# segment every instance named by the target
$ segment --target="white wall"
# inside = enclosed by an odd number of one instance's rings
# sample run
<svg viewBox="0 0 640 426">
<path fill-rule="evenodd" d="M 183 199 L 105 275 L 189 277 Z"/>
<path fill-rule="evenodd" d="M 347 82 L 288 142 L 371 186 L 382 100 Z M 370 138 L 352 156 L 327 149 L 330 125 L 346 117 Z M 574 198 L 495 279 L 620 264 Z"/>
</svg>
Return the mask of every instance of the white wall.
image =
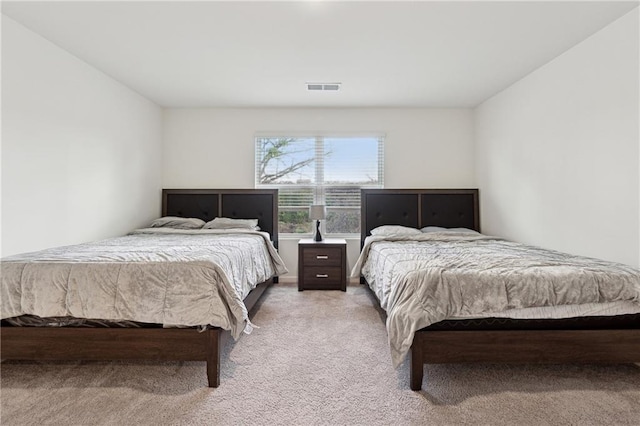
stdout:
<svg viewBox="0 0 640 426">
<path fill-rule="evenodd" d="M 638 8 L 621 18 L 478 107 L 476 117 L 477 180 L 481 193 L 481 219 L 484 232 L 549 248 L 621 262 L 634 266 L 640 265 L 639 176 L 639 83 Z"/>
<path fill-rule="evenodd" d="M 254 134 L 261 131 L 308 132 L 318 131 L 385 133 L 385 187 L 392 188 L 428 187 L 437 188 L 475 187 L 473 128 L 473 112 L 468 109 L 288 109 L 267 108 L 263 109 L 167 109 L 164 115 L 164 133 L 163 184 L 165 188 L 254 188 Z M 297 272 L 297 239 L 287 240 L 280 238 L 280 252 L 293 277 Z M 355 262 L 359 252 L 359 238 L 348 241 L 348 257 L 349 269 Z"/>
<path fill-rule="evenodd" d="M 2 16 L 2 256 L 54 246 L 78 243 L 122 234 L 149 221 L 160 214 L 162 114 L 161 108 L 7 17 Z"/>
</svg>

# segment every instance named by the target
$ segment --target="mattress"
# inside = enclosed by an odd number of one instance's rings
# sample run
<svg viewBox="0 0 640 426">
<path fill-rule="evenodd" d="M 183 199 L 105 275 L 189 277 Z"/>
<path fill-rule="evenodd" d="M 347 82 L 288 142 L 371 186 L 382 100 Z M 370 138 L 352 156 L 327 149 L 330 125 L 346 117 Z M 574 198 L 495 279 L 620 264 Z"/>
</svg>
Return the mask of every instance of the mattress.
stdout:
<svg viewBox="0 0 640 426">
<path fill-rule="evenodd" d="M 352 275 L 362 273 L 387 313 L 387 326 L 394 364 L 399 365 L 410 348 L 415 331 L 446 320 L 487 318 L 518 319 L 556 319 L 589 316 L 636 314 L 640 312 L 640 271 L 626 265 L 562 253 L 482 235 L 443 232 L 402 236 L 368 236 Z"/>
<path fill-rule="evenodd" d="M 251 326 L 243 299 L 257 284 L 287 271 L 271 242 L 267 233 L 248 230 L 181 230 L 165 228 L 151 228 L 136 231 L 129 235 L 85 244 L 56 248 L 13 256 L 2 259 L 1 310 L 2 319 L 28 315 L 43 317 L 68 317 L 161 324 L 168 327 L 181 326 L 219 327 L 230 331 L 236 339 L 243 330 L 250 331 Z"/>
</svg>

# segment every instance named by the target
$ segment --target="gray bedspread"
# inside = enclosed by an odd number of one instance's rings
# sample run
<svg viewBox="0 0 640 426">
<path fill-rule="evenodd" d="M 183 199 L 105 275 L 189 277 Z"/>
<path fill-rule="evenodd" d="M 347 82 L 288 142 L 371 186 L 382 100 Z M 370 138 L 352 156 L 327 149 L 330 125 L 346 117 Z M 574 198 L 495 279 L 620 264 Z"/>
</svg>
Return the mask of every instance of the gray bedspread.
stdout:
<svg viewBox="0 0 640 426">
<path fill-rule="evenodd" d="M 63 317 L 92 318 L 117 321 L 126 320 L 175 326 L 214 326 L 229 330 L 236 339 L 244 329 L 251 329 L 243 299 L 256 284 L 287 271 L 271 242 L 267 233 L 254 231 L 188 230 L 154 228 L 138 230 L 129 235 L 85 244 L 55 248 L 3 258 L 1 265 L 1 315 L 3 319 L 28 314 L 44 317 Z"/>
<path fill-rule="evenodd" d="M 361 275 L 365 277 L 387 313 L 387 326 L 393 364 L 398 366 L 409 351 L 416 331 L 447 318 L 478 315 L 488 312 L 499 312 L 511 309 L 624 301 L 640 304 L 640 271 L 625 265 L 538 248 L 483 235 L 443 232 L 402 236 L 371 236 L 366 239 L 361 255 L 352 272 L 353 277 Z"/>
</svg>

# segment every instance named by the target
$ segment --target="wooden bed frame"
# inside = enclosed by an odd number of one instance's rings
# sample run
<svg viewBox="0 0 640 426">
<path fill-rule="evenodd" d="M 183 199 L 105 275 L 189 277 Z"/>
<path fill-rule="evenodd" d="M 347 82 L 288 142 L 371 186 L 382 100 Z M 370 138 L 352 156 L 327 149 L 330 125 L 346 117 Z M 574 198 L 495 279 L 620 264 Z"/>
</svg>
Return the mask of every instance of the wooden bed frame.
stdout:
<svg viewBox="0 0 640 426">
<path fill-rule="evenodd" d="M 47 328 L 2 326 L 0 330 L 2 359 L 55 360 L 157 360 L 206 361 L 208 387 L 218 387 L 220 382 L 220 353 L 223 339 L 229 333 L 217 327 L 201 332 L 193 328 L 178 329 L 166 328 Z M 256 190 L 164 189 L 162 195 L 162 216 L 198 217 L 208 222 L 217 216 L 237 218 L 258 218 L 261 229 L 270 233 L 276 248 L 278 240 L 277 190 Z M 276 277 L 258 285 L 245 299 L 246 309 L 251 310 L 265 290 L 275 281 Z"/>
<path fill-rule="evenodd" d="M 481 329 L 469 331 L 425 328 L 416 333 L 411 347 L 410 372 L 410 386 L 413 391 L 422 389 L 424 364 L 482 362 L 515 363 L 629 363 L 640 362 L 640 315 L 634 315 L 621 327 L 616 328 L 606 327 L 565 328 L 561 325 L 552 329 Z M 479 194 L 477 189 L 363 189 L 361 196 L 362 220 L 361 243 L 373 228 L 382 225 L 401 225 L 419 228 L 427 226 L 464 227 L 480 231 L 479 210 Z M 551 324 L 554 320 L 544 320 Z"/>
</svg>

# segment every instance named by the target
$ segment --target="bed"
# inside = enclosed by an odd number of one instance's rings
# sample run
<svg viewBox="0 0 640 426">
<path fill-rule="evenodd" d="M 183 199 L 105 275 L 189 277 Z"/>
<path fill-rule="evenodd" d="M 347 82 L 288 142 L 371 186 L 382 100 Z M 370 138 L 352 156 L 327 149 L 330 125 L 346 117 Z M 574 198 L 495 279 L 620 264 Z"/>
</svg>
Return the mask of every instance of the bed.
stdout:
<svg viewBox="0 0 640 426">
<path fill-rule="evenodd" d="M 163 311 L 155 315 L 164 315 L 162 323 L 148 323 L 144 320 L 110 323 L 108 327 L 93 327 L 75 326 L 71 317 L 71 326 L 51 327 L 12 326 L 4 319 L 0 331 L 3 359 L 50 360 L 130 360 L 205 361 L 209 388 L 220 385 L 220 351 L 223 340 L 231 333 L 236 338 L 242 330 L 250 332 L 248 313 L 268 287 L 283 270 L 284 264 L 276 262 L 267 269 L 257 265 L 252 278 L 242 276 L 242 280 L 265 278 L 261 283 L 235 283 L 243 273 L 233 262 L 222 265 L 235 249 L 237 258 L 245 248 L 261 244 L 256 250 L 268 251 L 272 256 L 278 244 L 277 219 L 277 190 L 254 190 L 164 189 L 162 193 L 162 216 L 197 218 L 207 222 L 217 217 L 240 219 L 257 219 L 261 232 L 248 230 L 236 235 L 233 231 L 201 231 L 141 230 L 132 235 L 74 247 L 81 252 L 91 250 L 91 259 L 70 266 L 80 271 L 95 267 L 95 253 L 110 260 L 97 265 L 105 270 L 95 274 L 90 286 L 100 287 L 113 278 L 112 265 L 118 266 L 116 290 L 118 295 L 125 290 L 119 287 L 126 283 L 135 291 L 145 291 L 140 300 L 143 306 L 127 306 L 129 300 L 122 297 L 116 310 L 144 316 L 149 309 L 149 319 L 155 316 L 146 305 L 155 307 L 152 295 L 166 299 L 165 304 L 174 304 L 196 323 L 173 323 L 171 316 Z M 164 290 L 136 282 L 136 275 L 143 269 L 143 274 L 163 276 Z M 68 307 L 74 305 L 68 300 L 83 299 L 83 286 L 75 286 L 73 295 L 70 287 L 65 296 Z M 87 306 L 92 304 L 105 312 L 105 318 L 114 319 L 101 300 L 88 300 Z M 196 301 L 206 297 L 204 308 L 198 310 L 205 316 L 199 317 L 191 312 L 197 306 Z M 12 267 L 27 263 L 20 258 L 20 262 L 2 262 L 7 274 Z M 55 256 L 65 257 L 55 250 L 46 252 L 50 262 L 60 262 Z M 199 279 L 201 294 L 190 294 L 190 285 L 194 283 Z M 177 285 L 191 270 L 193 281 Z M 166 247 L 149 246 L 149 239 L 161 241 Z M 9 292 L 3 275 L 3 299 L 7 300 Z M 50 278 L 43 276 L 41 280 L 33 279 L 33 287 Z M 130 270 L 128 281 L 121 279 L 121 275 Z M 188 289 L 172 295 L 172 288 Z M 65 265 L 52 264 L 53 271 Z M 3 310 L 13 309 L 4 303 Z M 99 318 L 91 317 L 91 321 L 100 322 Z M 41 305 L 50 301 L 34 301 Z"/>
<path fill-rule="evenodd" d="M 544 250 L 474 233 L 480 231 L 478 189 L 364 189 L 362 193 L 362 218 L 361 239 L 363 251 L 353 271 L 353 276 L 363 272 L 361 282 L 369 285 L 386 314 L 393 362 L 397 366 L 406 355 L 410 356 L 410 389 L 422 389 L 424 364 L 476 362 L 523 363 L 640 363 L 640 271 L 631 267 Z M 508 303 L 517 305 L 528 297 L 530 280 L 539 285 L 549 285 L 551 281 L 565 289 L 562 297 L 571 299 L 576 293 L 593 294 L 586 291 L 575 292 L 577 282 L 581 281 L 572 274 L 555 281 L 536 275 L 547 266 L 527 263 L 531 259 L 547 258 L 549 262 L 569 261 L 567 275 L 581 269 L 602 280 L 600 267 L 607 268 L 606 274 L 615 273 L 615 280 L 600 282 L 595 279 L 595 291 L 606 292 L 610 285 L 612 302 L 597 293 L 594 297 L 607 302 L 546 308 L 545 302 L 524 302 L 524 309 L 495 309 L 491 298 L 473 298 L 483 280 L 480 273 L 473 276 L 484 253 L 484 262 L 495 257 L 497 262 L 509 257 L 515 266 L 502 271 L 510 290 Z M 447 229 L 427 235 L 392 237 L 371 236 L 371 231 L 383 224 L 421 229 L 425 227 L 462 228 L 472 230 L 459 235 Z M 448 316 L 452 313 L 466 311 L 466 315 Z M 468 297 L 459 301 L 465 290 Z M 489 269 L 482 263 L 482 273 Z"/>
</svg>

